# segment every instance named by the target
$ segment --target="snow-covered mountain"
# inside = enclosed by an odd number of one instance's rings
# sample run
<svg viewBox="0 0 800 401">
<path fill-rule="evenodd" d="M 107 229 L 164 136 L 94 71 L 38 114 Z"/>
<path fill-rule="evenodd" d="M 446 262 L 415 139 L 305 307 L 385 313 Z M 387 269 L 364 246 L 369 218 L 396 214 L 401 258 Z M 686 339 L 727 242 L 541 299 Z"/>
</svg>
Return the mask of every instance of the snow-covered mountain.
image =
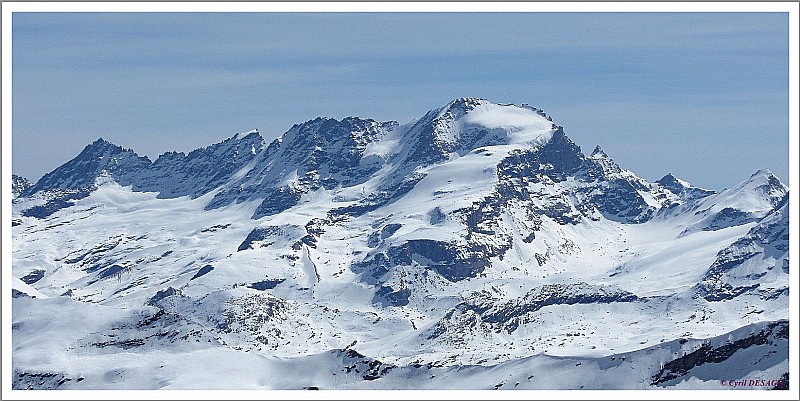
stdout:
<svg viewBox="0 0 800 401">
<path fill-rule="evenodd" d="M 652 183 L 621 167 L 598 146 L 587 156 L 543 111 L 526 105 L 499 104 L 464 97 L 404 124 L 351 117 L 342 120 L 319 118 L 297 125 L 269 144 L 254 130 L 189 153 L 164 153 L 154 161 L 100 139 L 31 186 L 20 181 L 13 204 L 13 388 L 369 388 L 392 389 L 415 388 L 720 388 L 720 380 L 768 379 L 772 388 L 788 378 L 789 259 L 788 252 L 788 188 L 764 169 L 735 187 L 719 192 L 698 188 L 670 174 Z M 225 366 L 211 380 L 207 365 Z"/>
<path fill-rule="evenodd" d="M 686 201 L 695 200 L 714 194 L 714 191 L 709 190 L 696 187 L 693 186 L 689 183 L 676 177 L 670 173 L 655 182 Z"/>
</svg>

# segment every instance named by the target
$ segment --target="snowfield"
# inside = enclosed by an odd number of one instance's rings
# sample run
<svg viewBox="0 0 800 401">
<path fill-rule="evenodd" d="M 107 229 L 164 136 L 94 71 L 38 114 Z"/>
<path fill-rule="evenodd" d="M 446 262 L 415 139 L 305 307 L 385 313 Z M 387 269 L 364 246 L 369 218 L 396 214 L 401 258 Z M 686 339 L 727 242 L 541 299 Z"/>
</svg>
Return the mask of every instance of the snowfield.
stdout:
<svg viewBox="0 0 800 401">
<path fill-rule="evenodd" d="M 789 323 L 788 188 L 765 169 L 722 193 L 694 187 L 670 175 L 653 184 L 620 167 L 599 148 L 587 157 L 541 110 L 468 98 L 456 100 L 406 125 L 362 119 L 317 119 L 295 126 L 269 145 L 254 130 L 188 154 L 168 153 L 154 162 L 101 140 L 35 184 L 18 185 L 12 211 L 12 389 L 546 389 L 768 389 L 788 383 Z"/>
</svg>

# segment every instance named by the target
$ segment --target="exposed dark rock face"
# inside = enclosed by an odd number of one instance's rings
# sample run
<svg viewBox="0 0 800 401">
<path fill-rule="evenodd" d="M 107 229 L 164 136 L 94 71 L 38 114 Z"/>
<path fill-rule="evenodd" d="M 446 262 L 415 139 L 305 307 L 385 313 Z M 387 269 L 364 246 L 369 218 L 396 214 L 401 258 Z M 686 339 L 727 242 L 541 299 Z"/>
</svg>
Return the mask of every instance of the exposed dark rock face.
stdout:
<svg viewBox="0 0 800 401">
<path fill-rule="evenodd" d="M 152 297 L 148 300 L 147 305 L 155 305 L 161 300 L 168 297 L 176 295 L 182 295 L 181 291 L 172 287 L 169 287 L 163 290 L 160 290 Z"/>
<path fill-rule="evenodd" d="M 583 282 L 575 284 L 550 284 L 535 288 L 529 291 L 524 297 L 507 301 L 498 300 L 487 293 L 481 293 L 459 304 L 446 314 L 444 318 L 437 323 L 430 334 L 429 339 L 437 338 L 448 333 L 458 332 L 463 329 L 465 324 L 475 327 L 485 326 L 492 331 L 502 330 L 512 334 L 520 325 L 526 323 L 533 313 L 545 307 L 554 305 L 591 304 L 600 303 L 635 302 L 641 299 L 629 292 L 612 287 L 592 285 Z"/>
<path fill-rule="evenodd" d="M 438 224 L 442 222 L 446 219 L 446 215 L 442 212 L 441 208 L 437 206 L 430 213 L 430 224 L 434 225 Z"/>
<path fill-rule="evenodd" d="M 717 193 L 714 191 L 686 185 L 673 175 L 670 173 L 655 182 L 678 196 L 685 201 L 693 201 Z"/>
<path fill-rule="evenodd" d="M 626 180 L 619 179 L 604 183 L 599 184 L 600 189 L 590 192 L 590 199 L 603 214 L 609 219 L 624 222 L 637 223 L 649 220 L 653 216 L 654 211 L 637 192 L 636 187 L 630 182 Z"/>
<path fill-rule="evenodd" d="M 244 167 L 253 160 L 264 147 L 266 143 L 257 131 L 246 134 L 238 134 L 219 143 L 206 147 L 194 150 L 187 154 L 180 152 L 169 152 L 161 155 L 138 177 L 132 182 L 134 190 L 158 192 L 160 198 L 171 198 L 189 195 L 195 198 L 211 191 L 226 183 L 232 175 Z"/>
<path fill-rule="evenodd" d="M 295 188 L 286 186 L 274 189 L 265 190 L 264 199 L 255 212 L 253 218 L 257 218 L 277 214 L 297 205 L 302 195 L 301 191 Z"/>
<path fill-rule="evenodd" d="M 37 282 L 43 278 L 45 274 L 45 270 L 41 269 L 35 269 L 29 273 L 21 278 L 22 281 L 29 285 Z"/>
<path fill-rule="evenodd" d="M 214 270 L 214 267 L 211 265 L 205 265 L 197 271 L 197 272 L 189 281 L 199 278 L 208 273 Z"/>
<path fill-rule="evenodd" d="M 358 185 L 370 178 L 384 163 L 383 159 L 363 156 L 367 145 L 382 137 L 386 132 L 397 126 L 396 122 L 377 122 L 373 120 L 349 117 L 340 121 L 328 118 L 319 118 L 294 126 L 281 137 L 272 142 L 253 162 L 252 168 L 243 176 L 237 178 L 216 195 L 206 208 L 211 209 L 251 199 L 263 199 L 262 204 L 252 218 L 256 219 L 283 211 L 297 204 L 302 195 L 322 188 L 327 189 Z"/>
<path fill-rule="evenodd" d="M 269 247 L 277 243 L 282 244 L 295 238 L 302 233 L 303 229 L 302 227 L 291 225 L 283 225 L 279 226 L 269 226 L 257 227 L 253 229 L 238 247 L 236 251 L 243 251 L 249 249 L 256 249 L 265 247 Z"/>
<path fill-rule="evenodd" d="M 36 298 L 24 292 L 20 291 L 16 289 L 12 289 L 11 296 L 12 294 L 12 298 L 26 298 L 24 297 L 31 298 Z"/>
<path fill-rule="evenodd" d="M 101 138 L 91 144 L 86 146 L 80 154 L 60 167 L 46 174 L 34 185 L 21 195 L 28 196 L 40 191 L 69 189 L 80 190 L 93 187 L 97 178 L 104 174 L 108 174 L 123 185 L 129 185 L 134 182 L 136 177 L 144 171 L 150 164 L 150 160 L 146 157 L 139 156 L 133 151 L 110 143 Z"/>
<path fill-rule="evenodd" d="M 777 204 L 775 209 L 766 216 L 743 237 L 719 252 L 716 259 L 709 269 L 704 278 L 696 287 L 697 294 L 709 301 L 715 302 L 730 299 L 759 288 L 761 278 L 778 266 L 788 272 L 789 229 L 788 210 L 788 194 Z M 763 263 L 756 263 L 756 270 L 748 269 L 748 265 L 767 258 L 773 258 L 777 260 L 776 264 L 763 267 Z"/>
<path fill-rule="evenodd" d="M 580 150 L 564 133 L 559 126 L 549 142 L 542 147 L 513 152 L 498 165 L 498 193 L 504 201 L 513 198 L 529 203 L 535 214 L 547 216 L 561 224 L 575 224 L 585 217 L 592 217 L 594 209 L 600 212 L 607 218 L 625 223 L 639 223 L 649 220 L 656 210 L 645 201 L 638 191 L 649 192 L 666 206 L 670 201 L 664 191 L 647 185 L 644 181 L 632 175 L 628 176 L 598 147 L 590 158 L 585 157 Z M 581 186 L 573 192 L 561 190 L 555 193 L 544 188 L 554 188 L 554 184 L 566 181 L 568 178 L 583 182 Z M 549 200 L 544 206 L 532 204 L 529 200 L 545 197 Z M 538 187 L 542 190 L 530 190 Z"/>
<path fill-rule="evenodd" d="M 263 291 L 276 288 L 275 287 L 279 284 L 285 281 L 285 279 L 277 279 L 273 280 L 264 280 L 252 283 L 248 285 L 248 288 L 257 289 L 255 290 Z"/>
<path fill-rule="evenodd" d="M 267 239 L 272 235 L 281 234 L 283 232 L 280 227 L 270 226 L 272 227 L 258 228 L 254 228 L 248 235 L 242 243 L 238 246 L 238 251 L 242 251 L 248 249 L 252 249 L 255 242 L 259 241 L 263 241 Z M 271 245 L 269 242 L 266 246 Z"/>
<path fill-rule="evenodd" d="M 127 269 L 127 267 L 115 264 L 102 270 L 97 276 L 98 279 L 103 279 L 115 276 L 121 273 Z"/>
<path fill-rule="evenodd" d="M 372 248 L 376 247 L 385 240 L 393 235 L 403 225 L 394 223 L 385 225 L 380 231 L 375 231 L 369 235 L 368 240 L 368 246 Z"/>
<path fill-rule="evenodd" d="M 377 304 L 383 307 L 392 306 L 403 306 L 408 305 L 411 292 L 409 289 L 404 289 L 395 291 L 392 287 L 384 286 L 380 286 L 376 292 L 372 300 L 372 304 Z"/>
<path fill-rule="evenodd" d="M 90 195 L 96 188 L 92 185 L 91 187 L 75 189 L 70 188 L 62 189 L 47 190 L 47 199 L 46 204 L 34 206 L 23 211 L 22 215 L 26 217 L 33 217 L 43 219 L 48 217 L 60 210 L 73 205 L 77 201 Z"/>
<path fill-rule="evenodd" d="M 352 270 L 357 273 L 367 272 L 369 277 L 363 277 L 369 282 L 375 282 L 371 279 L 380 279 L 383 275 L 396 266 L 418 264 L 434 271 L 450 281 L 454 282 L 473 277 L 482 272 L 490 265 L 489 259 L 497 254 L 498 250 L 481 245 L 465 248 L 459 244 L 427 239 L 410 240 L 398 246 L 392 246 L 385 251 L 378 253 L 364 261 L 353 264 Z"/>
<path fill-rule="evenodd" d="M 336 356 L 341 356 L 343 373 L 356 373 L 364 380 L 369 381 L 378 379 L 384 376 L 389 372 L 397 367 L 392 364 L 384 363 L 379 360 L 365 356 L 352 349 L 345 349 L 332 351 Z"/>
<path fill-rule="evenodd" d="M 580 189 L 588 199 L 606 218 L 624 223 L 642 223 L 652 218 L 656 209 L 645 201 L 642 194 L 647 193 L 663 207 L 667 207 L 675 202 L 670 196 L 675 197 L 673 194 L 657 185 L 648 183 L 629 172 L 623 170 L 610 158 L 598 146 L 589 158 L 586 158 L 585 177 L 594 184 Z"/>
<path fill-rule="evenodd" d="M 27 179 L 18 175 L 12 174 L 12 180 L 11 184 L 12 190 L 12 198 L 16 198 L 33 186 L 33 184 Z"/>
<path fill-rule="evenodd" d="M 17 390 L 54 390 L 59 388 L 68 382 L 75 380 L 74 378 L 70 377 L 63 373 L 49 372 L 28 372 L 15 369 L 12 374 L 12 389 Z M 82 381 L 84 377 L 80 377 L 77 381 Z"/>
<path fill-rule="evenodd" d="M 746 224 L 758 220 L 752 213 L 744 212 L 740 210 L 728 207 L 726 207 L 714 215 L 714 216 L 702 230 L 707 231 L 714 231 L 730 227 Z"/>
<path fill-rule="evenodd" d="M 750 336 L 734 341 L 731 343 L 715 347 L 705 344 L 696 350 L 679 358 L 666 363 L 660 371 L 652 377 L 652 385 L 658 385 L 673 380 L 686 375 L 692 369 L 698 366 L 709 363 L 720 363 L 731 357 L 735 352 L 754 346 L 768 344 L 777 339 L 788 339 L 789 333 L 789 325 L 788 321 L 778 321 L 770 324 L 762 330 Z"/>
</svg>

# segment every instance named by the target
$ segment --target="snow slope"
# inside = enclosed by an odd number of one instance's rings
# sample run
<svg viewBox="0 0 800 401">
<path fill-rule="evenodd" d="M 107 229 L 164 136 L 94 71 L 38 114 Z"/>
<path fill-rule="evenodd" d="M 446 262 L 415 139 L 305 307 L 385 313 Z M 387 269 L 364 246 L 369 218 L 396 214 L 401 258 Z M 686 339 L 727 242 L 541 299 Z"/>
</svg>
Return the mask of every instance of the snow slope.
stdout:
<svg viewBox="0 0 800 401">
<path fill-rule="evenodd" d="M 738 186 L 715 194 L 669 175 L 653 184 L 620 167 L 599 147 L 587 157 L 542 111 L 529 106 L 504 105 L 463 97 L 406 124 L 349 117 L 343 120 L 320 118 L 296 125 L 269 145 L 254 130 L 187 154 L 167 153 L 153 162 L 101 140 L 23 192 L 13 203 L 12 271 L 14 292 L 12 318 L 14 388 L 80 389 L 319 388 L 579 389 L 718 388 L 720 379 L 780 378 L 788 372 L 788 189 L 768 171 L 761 170 Z"/>
</svg>

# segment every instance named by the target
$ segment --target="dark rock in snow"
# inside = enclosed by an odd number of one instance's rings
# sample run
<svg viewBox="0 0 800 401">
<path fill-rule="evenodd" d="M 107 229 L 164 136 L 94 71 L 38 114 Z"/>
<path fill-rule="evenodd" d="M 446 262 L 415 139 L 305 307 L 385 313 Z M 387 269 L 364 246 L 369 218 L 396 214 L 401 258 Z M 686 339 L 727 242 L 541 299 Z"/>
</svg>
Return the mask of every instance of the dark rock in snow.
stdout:
<svg viewBox="0 0 800 401">
<path fill-rule="evenodd" d="M 380 286 L 372 299 L 372 304 L 377 304 L 383 307 L 394 306 L 403 306 L 408 305 L 411 292 L 409 289 L 404 289 L 396 291 L 391 287 L 384 286 Z"/>
<path fill-rule="evenodd" d="M 442 212 L 441 208 L 437 206 L 430 213 L 430 224 L 434 225 L 438 224 L 442 222 L 446 219 L 446 215 Z"/>
<path fill-rule="evenodd" d="M 11 388 L 14 390 L 54 390 L 59 388 L 74 379 L 64 373 L 48 372 L 30 372 L 13 369 Z"/>
<path fill-rule="evenodd" d="M 21 280 L 27 284 L 32 284 L 40 280 L 44 277 L 45 273 L 45 270 L 41 269 L 35 269 L 29 273 L 21 278 Z"/>
<path fill-rule="evenodd" d="M 752 213 L 746 212 L 728 207 L 726 207 L 714 215 L 714 216 L 702 230 L 707 231 L 714 231 L 730 227 L 746 224 L 758 220 Z"/>
<path fill-rule="evenodd" d="M 751 347 L 768 344 L 778 339 L 789 339 L 789 325 L 788 321 L 773 322 L 760 331 L 751 335 L 721 346 L 712 346 L 708 344 L 704 344 L 696 350 L 690 353 L 666 363 L 661 370 L 652 377 L 652 385 L 658 385 L 671 381 L 686 375 L 694 368 L 706 364 L 715 364 L 725 361 L 737 352 Z"/>
<path fill-rule="evenodd" d="M 11 291 L 12 298 L 35 298 L 35 297 L 24 292 L 12 288 L 12 293 Z"/>
<path fill-rule="evenodd" d="M 190 281 L 198 278 L 214 270 L 214 267 L 211 265 L 206 265 L 197 271 L 197 272 L 190 280 Z"/>
<path fill-rule="evenodd" d="M 45 204 L 34 206 L 23 211 L 21 215 L 28 217 L 33 217 L 43 219 L 48 217 L 60 210 L 74 205 L 75 201 L 82 199 L 90 195 L 95 189 L 95 187 L 91 187 L 74 189 L 72 188 L 48 190 L 48 198 Z"/>
<path fill-rule="evenodd" d="M 255 290 L 264 291 L 270 289 L 274 289 L 277 285 L 285 281 L 285 279 L 276 279 L 274 280 L 265 280 L 252 283 L 248 285 L 248 288 L 257 289 Z"/>
<path fill-rule="evenodd" d="M 160 290 L 152 297 L 148 300 L 147 305 L 156 305 L 157 302 L 165 298 L 176 295 L 181 295 L 181 291 L 172 287 L 165 288 L 167 289 Z"/>
<path fill-rule="evenodd" d="M 242 251 L 248 249 L 253 249 L 256 242 L 263 241 L 268 239 L 273 236 L 277 236 L 285 234 L 285 232 L 281 227 L 273 226 L 270 226 L 262 228 L 254 228 L 248 235 L 245 239 L 239 246 L 237 250 Z"/>
<path fill-rule="evenodd" d="M 450 321 L 457 321 L 454 317 L 474 312 L 481 321 L 495 328 L 504 330 L 510 333 L 515 331 L 521 324 L 525 323 L 529 315 L 547 306 L 558 305 L 612 303 L 622 303 L 635 302 L 639 300 L 637 296 L 629 292 L 614 287 L 577 283 L 573 284 L 548 284 L 530 290 L 524 297 L 506 302 L 499 302 L 493 298 L 481 295 L 473 299 L 469 299 L 459 304 L 434 326 L 429 338 L 434 338 L 444 335 L 451 329 L 459 330 L 458 327 L 452 328 Z M 477 320 L 471 323 L 477 325 Z"/>
</svg>

